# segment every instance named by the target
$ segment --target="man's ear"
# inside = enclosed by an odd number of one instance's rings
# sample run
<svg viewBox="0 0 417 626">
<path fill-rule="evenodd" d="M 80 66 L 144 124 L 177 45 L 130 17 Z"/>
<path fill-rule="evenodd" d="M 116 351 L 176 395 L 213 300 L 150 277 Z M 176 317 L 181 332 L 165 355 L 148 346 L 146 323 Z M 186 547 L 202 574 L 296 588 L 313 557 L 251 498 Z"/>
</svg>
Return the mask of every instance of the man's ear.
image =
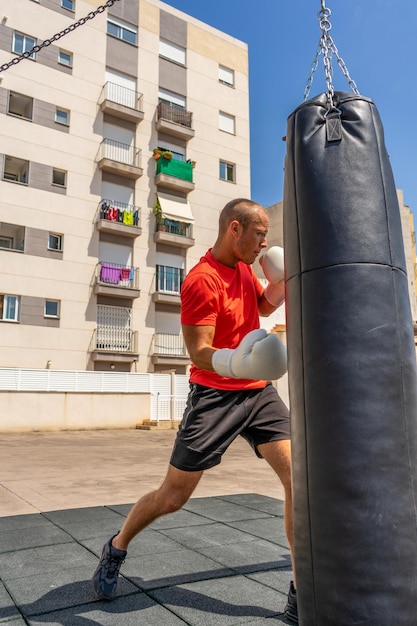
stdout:
<svg viewBox="0 0 417 626">
<path fill-rule="evenodd" d="M 232 234 L 236 239 L 240 234 L 241 230 L 241 226 L 240 224 L 237 220 L 233 220 L 230 224 L 230 229 Z"/>
</svg>

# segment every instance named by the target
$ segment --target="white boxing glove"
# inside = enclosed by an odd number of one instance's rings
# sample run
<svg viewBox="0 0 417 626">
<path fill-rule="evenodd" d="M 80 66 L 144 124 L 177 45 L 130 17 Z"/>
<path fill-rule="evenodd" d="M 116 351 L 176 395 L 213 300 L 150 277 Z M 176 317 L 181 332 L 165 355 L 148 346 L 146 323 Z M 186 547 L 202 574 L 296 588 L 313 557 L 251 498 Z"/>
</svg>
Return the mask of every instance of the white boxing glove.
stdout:
<svg viewBox="0 0 417 626">
<path fill-rule="evenodd" d="M 255 380 L 274 380 L 283 376 L 287 370 L 287 361 L 286 348 L 276 334 L 269 334 L 263 329 L 257 329 L 248 333 L 242 340 L 236 349 L 223 348 L 218 350 L 212 354 L 212 365 L 214 370 L 222 376 Z"/>
<path fill-rule="evenodd" d="M 282 247 L 276 246 L 272 246 L 258 259 L 265 276 L 269 282 L 264 292 L 265 298 L 272 306 L 279 307 L 283 302 L 285 298 L 284 267 L 284 251 Z"/>
</svg>

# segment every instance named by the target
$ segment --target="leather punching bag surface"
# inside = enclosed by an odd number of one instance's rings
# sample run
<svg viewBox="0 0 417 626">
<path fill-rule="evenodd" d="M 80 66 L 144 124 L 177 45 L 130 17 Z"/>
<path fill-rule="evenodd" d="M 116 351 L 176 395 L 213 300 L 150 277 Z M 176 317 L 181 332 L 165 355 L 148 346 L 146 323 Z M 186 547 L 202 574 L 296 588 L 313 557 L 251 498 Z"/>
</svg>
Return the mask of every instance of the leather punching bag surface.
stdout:
<svg viewBox="0 0 417 626">
<path fill-rule="evenodd" d="M 333 103 L 340 112 L 340 128 L 334 134 L 326 121 L 327 95 L 323 94 L 300 105 L 288 118 L 284 194 L 284 241 L 285 245 L 288 366 L 292 431 L 295 555 L 299 620 L 300 626 L 417 626 L 417 436 L 416 361 L 400 215 L 394 180 L 384 142 L 383 130 L 376 107 L 368 97 L 336 91 Z"/>
</svg>

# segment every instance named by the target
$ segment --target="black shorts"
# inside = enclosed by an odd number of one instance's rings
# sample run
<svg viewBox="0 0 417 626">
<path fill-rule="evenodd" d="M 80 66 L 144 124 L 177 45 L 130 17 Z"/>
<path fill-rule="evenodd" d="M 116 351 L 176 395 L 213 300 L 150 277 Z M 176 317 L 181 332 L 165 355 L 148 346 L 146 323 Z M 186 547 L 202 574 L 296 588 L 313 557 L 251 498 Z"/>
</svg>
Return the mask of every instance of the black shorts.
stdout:
<svg viewBox="0 0 417 626">
<path fill-rule="evenodd" d="M 178 469 L 186 471 L 198 471 L 208 469 L 220 463 L 222 455 L 239 434 L 246 439 L 260 458 L 257 445 L 278 440 L 286 440 L 290 438 L 289 411 L 270 381 L 264 388 L 239 391 L 219 390 L 191 383 L 186 407 L 177 435 L 170 463 Z"/>
</svg>

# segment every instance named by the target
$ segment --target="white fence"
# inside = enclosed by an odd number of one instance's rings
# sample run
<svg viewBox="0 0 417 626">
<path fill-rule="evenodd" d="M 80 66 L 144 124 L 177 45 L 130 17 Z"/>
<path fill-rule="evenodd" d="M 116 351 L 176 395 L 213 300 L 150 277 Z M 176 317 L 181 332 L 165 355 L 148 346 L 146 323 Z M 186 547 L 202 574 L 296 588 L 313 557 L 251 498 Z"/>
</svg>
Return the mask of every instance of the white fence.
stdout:
<svg viewBox="0 0 417 626">
<path fill-rule="evenodd" d="M 60 370 L 0 368 L 0 392 L 20 392 L 45 394 L 45 406 L 48 405 L 46 397 L 53 393 L 60 394 L 150 394 L 150 411 L 149 418 L 153 421 L 181 420 L 185 406 L 188 390 L 188 375 L 169 374 L 77 371 L 73 370 L 64 371 Z"/>
<path fill-rule="evenodd" d="M 60 370 L 28 369 L 0 368 L 0 391 L 30 391 L 49 392 L 53 391 L 70 392 L 108 392 L 127 393 L 135 392 L 152 393 L 152 374 L 111 372 L 71 371 Z"/>
</svg>

